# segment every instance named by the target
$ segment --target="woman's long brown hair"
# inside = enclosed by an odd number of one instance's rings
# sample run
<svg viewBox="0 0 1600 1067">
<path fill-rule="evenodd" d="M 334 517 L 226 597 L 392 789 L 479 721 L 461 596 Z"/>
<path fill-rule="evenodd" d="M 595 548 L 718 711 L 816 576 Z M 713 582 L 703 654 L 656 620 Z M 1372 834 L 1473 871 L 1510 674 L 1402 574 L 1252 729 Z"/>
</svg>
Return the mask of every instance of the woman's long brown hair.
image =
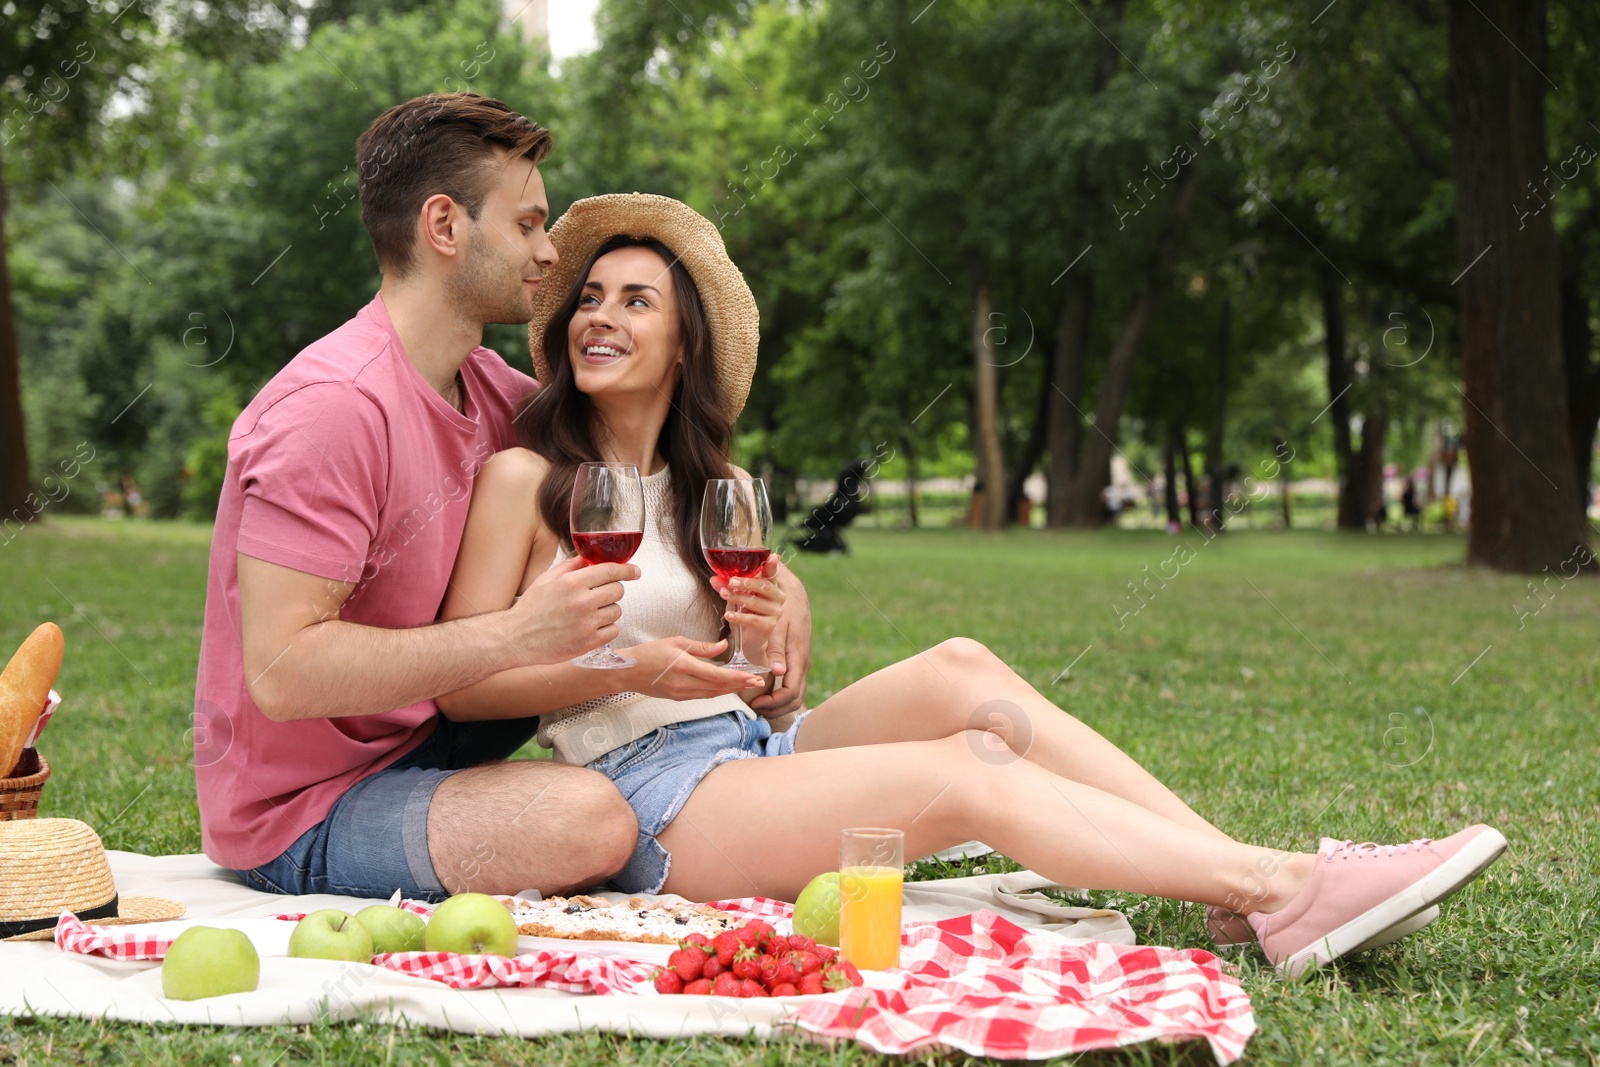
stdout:
<svg viewBox="0 0 1600 1067">
<path fill-rule="evenodd" d="M 620 248 L 643 247 L 655 252 L 671 267 L 684 363 L 657 446 L 671 470 L 672 514 L 669 519 L 679 557 L 692 574 L 700 575 L 703 595 L 710 599 L 710 567 L 700 548 L 699 519 L 701 500 L 708 479 L 732 477 L 729 461 L 733 425 L 720 408 L 710 328 L 692 276 L 670 249 L 654 238 L 619 235 L 606 241 L 584 267 L 545 330 L 542 343 L 551 370 L 549 380 L 523 404 L 513 423 L 519 442 L 545 458 L 552 465 L 538 492 L 538 506 L 545 523 L 559 535 L 566 550 L 572 552 L 569 503 L 579 464 L 599 459 L 598 416 L 589 398 L 576 387 L 568 351 L 568 329 L 595 260 Z"/>
</svg>

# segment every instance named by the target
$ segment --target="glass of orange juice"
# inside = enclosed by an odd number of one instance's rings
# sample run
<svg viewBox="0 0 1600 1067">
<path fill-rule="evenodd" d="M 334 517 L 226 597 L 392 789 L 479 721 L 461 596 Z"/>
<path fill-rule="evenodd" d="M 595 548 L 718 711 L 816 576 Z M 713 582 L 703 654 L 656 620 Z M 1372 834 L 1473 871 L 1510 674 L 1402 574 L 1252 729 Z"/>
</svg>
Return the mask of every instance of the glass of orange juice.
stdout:
<svg viewBox="0 0 1600 1067">
<path fill-rule="evenodd" d="M 900 965 L 904 839 L 901 830 L 885 828 L 850 828 L 842 831 L 840 865 L 840 956 L 862 970 L 883 970 Z"/>
</svg>

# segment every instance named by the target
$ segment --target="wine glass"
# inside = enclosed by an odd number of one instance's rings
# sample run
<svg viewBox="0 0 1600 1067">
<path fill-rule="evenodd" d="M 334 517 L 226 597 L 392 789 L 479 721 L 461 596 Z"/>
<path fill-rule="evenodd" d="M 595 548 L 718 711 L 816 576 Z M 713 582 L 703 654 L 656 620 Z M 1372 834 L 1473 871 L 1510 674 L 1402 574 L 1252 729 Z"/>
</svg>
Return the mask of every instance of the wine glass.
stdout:
<svg viewBox="0 0 1600 1067">
<path fill-rule="evenodd" d="M 763 480 L 753 479 L 708 479 L 703 503 L 700 527 L 702 549 L 713 571 L 726 581 L 736 577 L 755 577 L 762 571 L 769 553 L 765 545 L 771 526 L 770 506 Z M 750 662 L 743 654 L 741 628 L 735 624 L 731 633 L 732 656 L 725 666 L 751 673 L 769 673 L 771 668 Z"/>
<path fill-rule="evenodd" d="M 585 462 L 577 470 L 570 503 L 571 537 L 575 551 L 589 564 L 627 562 L 639 547 L 643 539 L 644 517 L 642 484 L 637 465 Z M 635 666 L 637 660 L 614 653 L 609 640 L 604 646 L 571 661 L 575 666 L 596 669 L 618 669 Z"/>
</svg>

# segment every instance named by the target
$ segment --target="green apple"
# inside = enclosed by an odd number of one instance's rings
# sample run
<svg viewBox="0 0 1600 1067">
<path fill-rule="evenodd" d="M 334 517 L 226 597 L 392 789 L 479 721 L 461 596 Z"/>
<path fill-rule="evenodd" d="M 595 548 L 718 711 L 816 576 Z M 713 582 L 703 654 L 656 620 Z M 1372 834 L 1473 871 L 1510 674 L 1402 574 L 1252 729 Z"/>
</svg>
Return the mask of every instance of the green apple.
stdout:
<svg viewBox="0 0 1600 1067">
<path fill-rule="evenodd" d="M 507 907 L 492 897 L 482 893 L 463 893 L 449 898 L 437 907 L 426 924 L 424 932 L 424 946 L 426 950 L 470 954 L 493 954 L 510 957 L 516 955 L 518 931 L 516 923 Z"/>
<path fill-rule="evenodd" d="M 355 918 L 368 930 L 372 937 L 374 953 L 420 951 L 423 947 L 425 921 L 414 912 L 390 905 L 372 905 L 356 913 Z"/>
<path fill-rule="evenodd" d="M 352 915 L 338 909 L 324 909 L 305 915 L 290 934 L 289 953 L 290 957 L 369 962 L 373 954 L 373 937 L 365 926 Z"/>
<path fill-rule="evenodd" d="M 187 1001 L 228 994 L 254 991 L 259 983 L 260 963 L 257 951 L 247 936 L 240 930 L 197 926 L 185 930 L 170 944 L 161 969 L 162 993 L 169 999 Z"/>
<path fill-rule="evenodd" d="M 793 920 L 795 932 L 824 945 L 839 946 L 840 906 L 839 872 L 826 872 L 814 878 L 802 891 L 796 902 Z"/>
</svg>

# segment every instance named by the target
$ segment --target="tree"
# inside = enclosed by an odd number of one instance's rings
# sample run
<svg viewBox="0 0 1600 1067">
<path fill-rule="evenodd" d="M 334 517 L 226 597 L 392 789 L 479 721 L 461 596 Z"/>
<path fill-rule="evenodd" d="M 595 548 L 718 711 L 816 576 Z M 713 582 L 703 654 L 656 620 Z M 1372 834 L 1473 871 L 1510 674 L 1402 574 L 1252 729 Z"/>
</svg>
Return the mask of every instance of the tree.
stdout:
<svg viewBox="0 0 1600 1067">
<path fill-rule="evenodd" d="M 1560 317 L 1560 271 L 1555 232 L 1549 213 L 1517 209 L 1545 177 L 1548 165 L 1545 118 L 1546 9 L 1542 0 L 1450 0 L 1449 41 L 1453 99 L 1460 298 L 1466 445 L 1472 468 L 1473 507 L 1467 559 L 1499 569 L 1526 572 L 1562 566 L 1588 545 L 1588 529 L 1572 482 L 1579 476 L 1573 461 Z"/>
<path fill-rule="evenodd" d="M 30 522 L 43 508 L 32 492 L 21 398 L 20 361 L 13 311 L 5 228 L 9 181 L 17 168 L 26 167 L 34 179 L 46 180 L 62 171 L 69 152 L 91 135 L 105 100 L 123 84 L 141 49 L 150 18 L 140 4 L 132 3 L 107 11 L 82 0 L 17 6 L 21 9 L 0 19 L 0 69 L 3 73 L 4 114 L 0 114 L 0 520 Z"/>
</svg>

